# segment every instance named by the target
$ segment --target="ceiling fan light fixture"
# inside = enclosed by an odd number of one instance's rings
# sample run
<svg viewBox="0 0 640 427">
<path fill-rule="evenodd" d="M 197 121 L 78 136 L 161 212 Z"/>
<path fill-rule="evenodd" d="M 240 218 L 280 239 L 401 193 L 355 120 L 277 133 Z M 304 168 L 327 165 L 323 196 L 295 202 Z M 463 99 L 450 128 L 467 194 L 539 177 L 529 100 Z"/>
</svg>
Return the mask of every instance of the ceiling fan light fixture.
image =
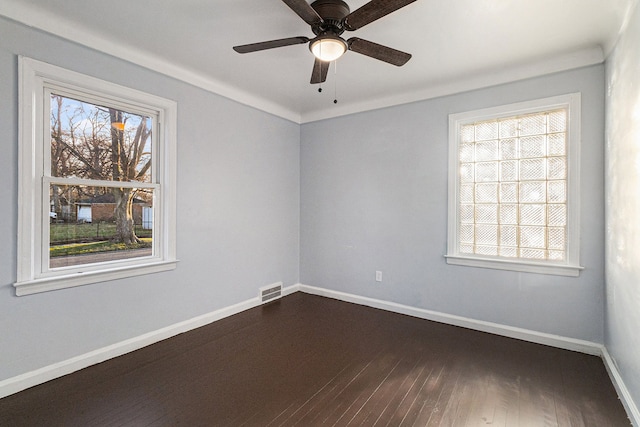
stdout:
<svg viewBox="0 0 640 427">
<path fill-rule="evenodd" d="M 309 48 L 316 58 L 322 61 L 328 62 L 333 61 L 341 57 L 345 53 L 348 48 L 347 43 L 340 37 L 333 35 L 322 35 L 311 41 Z"/>
</svg>

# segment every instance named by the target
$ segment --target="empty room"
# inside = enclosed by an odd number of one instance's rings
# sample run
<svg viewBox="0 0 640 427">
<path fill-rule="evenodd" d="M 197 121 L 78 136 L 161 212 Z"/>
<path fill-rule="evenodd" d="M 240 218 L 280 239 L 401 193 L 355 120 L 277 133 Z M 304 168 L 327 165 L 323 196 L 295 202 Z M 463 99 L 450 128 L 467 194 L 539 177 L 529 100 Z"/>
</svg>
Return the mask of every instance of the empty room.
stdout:
<svg viewBox="0 0 640 427">
<path fill-rule="evenodd" d="M 0 426 L 316 426 L 640 426 L 640 8 L 638 0 L 315 0 L 194 0 L 84 1 L 0 0 L 0 195 L 4 207 L 0 233 Z"/>
</svg>

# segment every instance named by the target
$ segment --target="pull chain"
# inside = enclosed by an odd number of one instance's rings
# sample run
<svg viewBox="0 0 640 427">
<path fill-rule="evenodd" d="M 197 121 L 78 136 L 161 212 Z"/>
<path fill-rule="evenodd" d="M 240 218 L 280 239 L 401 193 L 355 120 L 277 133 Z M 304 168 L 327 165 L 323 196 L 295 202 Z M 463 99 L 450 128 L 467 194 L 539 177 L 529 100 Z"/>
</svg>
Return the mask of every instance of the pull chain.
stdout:
<svg viewBox="0 0 640 427">
<path fill-rule="evenodd" d="M 320 82 L 319 85 L 318 92 L 321 93 L 322 91 L 322 82 Z M 321 42 L 319 49 L 320 47 L 320 56 L 322 56 L 322 46 L 323 46 Z"/>
<path fill-rule="evenodd" d="M 337 99 L 337 60 L 335 61 L 334 62 L 334 104 L 337 104 L 338 100 Z"/>
</svg>

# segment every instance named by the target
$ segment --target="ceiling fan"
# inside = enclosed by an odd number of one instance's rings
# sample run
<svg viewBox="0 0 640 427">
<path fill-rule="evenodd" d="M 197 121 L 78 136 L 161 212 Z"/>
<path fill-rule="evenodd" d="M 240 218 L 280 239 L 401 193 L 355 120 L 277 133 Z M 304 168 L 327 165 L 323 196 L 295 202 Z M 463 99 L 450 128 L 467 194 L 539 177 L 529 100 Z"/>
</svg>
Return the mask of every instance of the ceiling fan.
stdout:
<svg viewBox="0 0 640 427">
<path fill-rule="evenodd" d="M 323 83 L 326 79 L 330 62 L 337 59 L 349 50 L 398 66 L 402 66 L 411 58 L 410 54 L 379 44 L 355 37 L 345 40 L 340 36 L 345 31 L 354 31 L 399 9 L 417 0 L 372 0 L 351 13 L 349 7 L 343 0 L 316 0 L 310 4 L 305 0 L 282 0 L 286 4 L 308 24 L 316 37 L 311 39 L 304 36 L 286 38 L 243 45 L 232 47 L 237 53 L 247 53 L 298 44 L 309 43 L 309 47 L 315 58 L 310 84 Z"/>
</svg>

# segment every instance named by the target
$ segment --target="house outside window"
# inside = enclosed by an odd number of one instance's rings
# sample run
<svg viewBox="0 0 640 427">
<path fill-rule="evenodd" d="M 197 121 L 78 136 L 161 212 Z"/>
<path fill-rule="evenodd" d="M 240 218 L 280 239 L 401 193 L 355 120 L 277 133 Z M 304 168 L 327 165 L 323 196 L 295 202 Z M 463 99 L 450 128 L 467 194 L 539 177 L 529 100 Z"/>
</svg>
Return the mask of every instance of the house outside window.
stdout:
<svg viewBox="0 0 640 427">
<path fill-rule="evenodd" d="M 579 275 L 579 195 L 580 93 L 450 115 L 449 120 L 449 218 L 447 262 L 451 264 L 530 272 L 574 276 Z"/>
<path fill-rule="evenodd" d="M 175 239 L 176 107 L 175 102 L 27 58 L 20 57 L 20 111 L 18 276 L 15 285 L 17 296 L 172 269 L 176 266 Z"/>
</svg>

